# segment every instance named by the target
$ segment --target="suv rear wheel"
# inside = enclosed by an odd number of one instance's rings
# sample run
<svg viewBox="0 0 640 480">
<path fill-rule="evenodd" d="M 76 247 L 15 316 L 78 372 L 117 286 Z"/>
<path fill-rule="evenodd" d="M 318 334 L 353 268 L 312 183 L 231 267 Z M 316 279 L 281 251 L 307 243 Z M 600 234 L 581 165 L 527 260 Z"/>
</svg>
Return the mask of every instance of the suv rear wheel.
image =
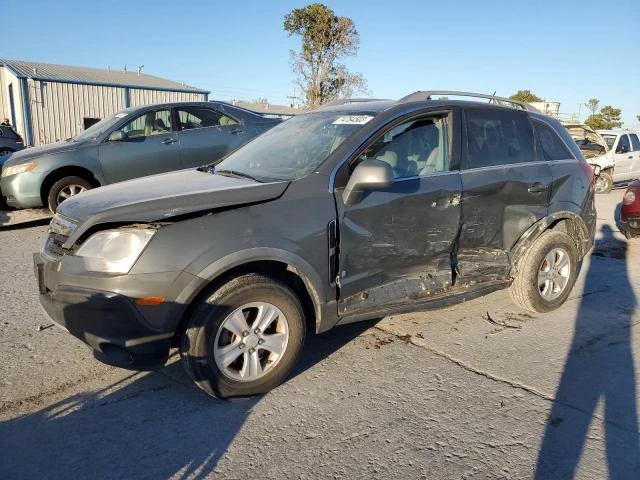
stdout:
<svg viewBox="0 0 640 480">
<path fill-rule="evenodd" d="M 564 303 L 568 297 L 576 280 L 578 268 L 578 253 L 575 243 L 569 235 L 560 231 L 549 230 L 540 235 L 522 261 L 519 271 L 510 288 L 513 300 L 522 308 L 536 312 L 546 312 L 554 310 Z"/>
<path fill-rule="evenodd" d="M 14 152 L 15 151 L 9 148 L 0 148 L 0 157 L 7 156 Z"/>
<path fill-rule="evenodd" d="M 264 393 L 274 388 L 284 381 L 297 361 L 304 342 L 305 326 L 302 306 L 294 293 L 286 286 L 273 278 L 258 274 L 247 274 L 231 280 L 198 305 L 187 324 L 181 340 L 180 351 L 186 370 L 197 385 L 208 394 L 221 398 L 252 395 Z"/>
</svg>

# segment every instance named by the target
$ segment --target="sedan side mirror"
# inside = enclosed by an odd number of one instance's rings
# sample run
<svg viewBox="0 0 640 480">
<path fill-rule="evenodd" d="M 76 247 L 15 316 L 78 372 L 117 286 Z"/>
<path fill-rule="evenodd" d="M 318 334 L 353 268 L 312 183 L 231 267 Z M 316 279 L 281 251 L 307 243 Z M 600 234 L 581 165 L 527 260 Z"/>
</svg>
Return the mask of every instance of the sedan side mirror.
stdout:
<svg viewBox="0 0 640 480">
<path fill-rule="evenodd" d="M 115 131 L 114 131 L 109 135 L 108 140 L 110 142 L 116 142 L 123 141 L 127 139 L 127 135 L 122 131 L 121 130 L 117 130 Z"/>
<path fill-rule="evenodd" d="M 355 169 L 351 175 L 343 194 L 343 201 L 345 205 L 349 206 L 358 202 L 365 190 L 382 189 L 389 187 L 392 183 L 394 179 L 394 173 L 392 167 L 387 163 L 383 161 L 375 159 L 368 159 L 362 161 Z"/>
</svg>

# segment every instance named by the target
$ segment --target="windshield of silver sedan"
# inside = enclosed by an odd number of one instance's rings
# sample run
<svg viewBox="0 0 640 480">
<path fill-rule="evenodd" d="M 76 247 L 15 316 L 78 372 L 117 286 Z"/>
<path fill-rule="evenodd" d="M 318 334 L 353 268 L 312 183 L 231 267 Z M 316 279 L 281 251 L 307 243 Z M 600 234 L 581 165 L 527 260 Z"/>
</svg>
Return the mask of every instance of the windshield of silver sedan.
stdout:
<svg viewBox="0 0 640 480">
<path fill-rule="evenodd" d="M 297 180 L 315 171 L 342 142 L 372 119 L 375 113 L 344 114 L 344 112 L 318 112 L 294 117 L 267 131 L 243 147 L 232 153 L 214 167 L 216 172 L 227 172 L 253 178 L 259 181 Z"/>
</svg>

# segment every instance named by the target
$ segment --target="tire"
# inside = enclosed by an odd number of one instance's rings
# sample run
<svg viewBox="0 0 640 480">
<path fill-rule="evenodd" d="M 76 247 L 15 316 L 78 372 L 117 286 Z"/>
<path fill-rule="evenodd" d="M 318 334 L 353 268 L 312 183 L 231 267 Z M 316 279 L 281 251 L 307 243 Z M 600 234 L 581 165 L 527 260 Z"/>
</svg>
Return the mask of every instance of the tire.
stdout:
<svg viewBox="0 0 640 480">
<path fill-rule="evenodd" d="M 3 148 L 1 149 L 0 150 L 0 157 L 2 157 L 10 155 L 12 153 L 15 151 L 9 148 Z"/>
<path fill-rule="evenodd" d="M 47 196 L 47 204 L 52 213 L 55 213 L 58 206 L 64 200 L 63 196 L 65 192 L 70 197 L 87 190 L 94 188 L 93 184 L 84 178 L 76 176 L 68 176 L 56 181 L 51 187 Z"/>
<path fill-rule="evenodd" d="M 512 298 L 520 307 L 533 312 L 547 312 L 557 309 L 566 301 L 576 281 L 579 261 L 577 248 L 572 238 L 567 234 L 560 231 L 548 230 L 538 238 L 522 260 L 516 276 L 510 288 Z M 550 256 L 559 269 L 559 273 L 552 273 L 553 277 L 549 276 L 549 280 L 543 281 L 546 273 L 555 270 L 549 261 Z M 568 266 L 560 267 L 565 257 L 568 261 Z M 560 289 L 562 282 L 565 286 Z"/>
<path fill-rule="evenodd" d="M 299 300 L 292 290 L 277 280 L 260 274 L 247 274 L 231 280 L 198 304 L 189 319 L 182 334 L 180 345 L 180 354 L 188 374 L 197 385 L 208 394 L 220 398 L 257 395 L 270 391 L 285 380 L 298 360 L 305 339 L 305 325 L 303 309 Z M 269 307 L 274 316 L 271 324 L 267 320 L 262 324 L 269 327 L 258 335 L 255 328 L 262 318 L 260 307 L 265 305 Z M 263 345 L 278 344 L 282 353 L 278 356 Z M 242 312 L 240 319 L 245 319 L 248 331 L 238 327 L 238 312 Z M 259 374 L 251 365 L 260 365 Z M 283 331 L 287 332 L 286 342 L 282 340 Z M 257 359 L 255 364 L 251 362 L 250 358 Z M 234 361 L 225 362 L 225 357 Z"/>
<path fill-rule="evenodd" d="M 610 173 L 606 172 L 601 172 L 599 176 L 595 179 L 595 193 L 599 194 L 603 193 L 607 193 L 611 192 L 613 186 L 613 182 Z"/>
</svg>

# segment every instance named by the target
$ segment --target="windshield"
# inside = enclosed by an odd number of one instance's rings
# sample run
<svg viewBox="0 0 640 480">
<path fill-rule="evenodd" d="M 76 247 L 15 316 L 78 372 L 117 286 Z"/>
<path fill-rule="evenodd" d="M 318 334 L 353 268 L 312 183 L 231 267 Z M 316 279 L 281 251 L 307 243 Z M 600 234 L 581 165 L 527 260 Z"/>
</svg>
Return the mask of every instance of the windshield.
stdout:
<svg viewBox="0 0 640 480">
<path fill-rule="evenodd" d="M 609 149 L 613 148 L 617 135 L 606 134 L 602 134 L 602 136 L 605 140 L 609 148 Z"/>
<path fill-rule="evenodd" d="M 313 172 L 341 143 L 374 117 L 375 113 L 353 114 L 346 115 L 338 112 L 319 112 L 294 117 L 267 131 L 243 147 L 232 153 L 215 167 L 216 172 L 225 171 L 251 177 L 259 181 L 282 180 L 297 180 Z"/>
<path fill-rule="evenodd" d="M 120 119 L 128 115 L 126 112 L 118 112 L 96 123 L 73 138 L 74 141 L 79 141 L 83 140 L 94 139 L 100 136 L 108 130 L 112 128 Z"/>
</svg>

